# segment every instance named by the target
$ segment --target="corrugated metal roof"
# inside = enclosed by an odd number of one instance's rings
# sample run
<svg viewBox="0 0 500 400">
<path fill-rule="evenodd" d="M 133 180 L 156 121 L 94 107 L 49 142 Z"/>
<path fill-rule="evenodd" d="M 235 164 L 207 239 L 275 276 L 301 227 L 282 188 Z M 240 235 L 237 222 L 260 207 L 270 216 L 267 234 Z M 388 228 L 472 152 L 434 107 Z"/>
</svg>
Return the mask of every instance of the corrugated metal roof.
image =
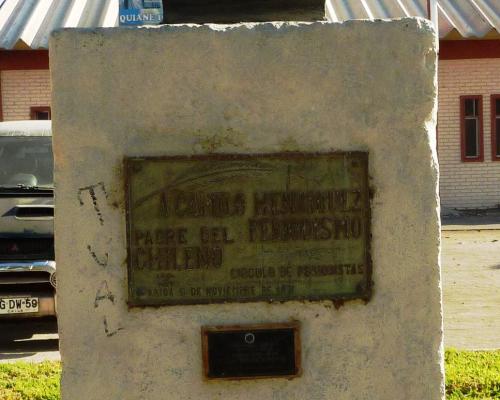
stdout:
<svg viewBox="0 0 500 400">
<path fill-rule="evenodd" d="M 483 38 L 493 30 L 496 35 L 500 32 L 500 0 L 437 0 L 439 34 L 442 39 L 455 32 L 465 38 L 473 37 L 478 38 Z M 333 21 L 343 21 L 351 19 L 380 19 L 406 17 L 415 16 L 428 17 L 427 0 L 326 0 L 326 9 L 327 17 Z"/>
<path fill-rule="evenodd" d="M 0 0 L 0 49 L 47 49 L 49 33 L 58 28 L 83 27 L 109 27 L 118 26 L 118 0 Z M 440 37 L 444 38 L 455 33 L 466 38 L 473 37 L 482 38 L 493 32 L 496 36 L 500 31 L 500 0 L 438 0 L 438 21 Z M 427 17 L 427 0 L 326 0 L 326 11 L 328 19 L 335 21 L 343 21 L 351 19 L 380 19 L 414 16 Z"/>
<path fill-rule="evenodd" d="M 5 0 L 0 7 L 0 49 L 48 49 L 48 39 L 50 34 L 54 29 L 77 27 L 83 28 L 88 27 L 109 27 L 118 26 L 118 0 Z"/>
</svg>

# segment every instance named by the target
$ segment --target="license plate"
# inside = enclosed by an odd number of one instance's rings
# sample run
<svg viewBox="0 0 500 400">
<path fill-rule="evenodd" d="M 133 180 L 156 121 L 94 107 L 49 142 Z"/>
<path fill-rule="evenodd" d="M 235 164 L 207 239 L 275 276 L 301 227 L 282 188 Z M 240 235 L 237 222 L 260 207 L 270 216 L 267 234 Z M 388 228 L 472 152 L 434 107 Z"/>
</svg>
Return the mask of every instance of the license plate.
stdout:
<svg viewBox="0 0 500 400">
<path fill-rule="evenodd" d="M 27 313 L 31 313 L 38 312 L 39 306 L 39 302 L 38 298 L 30 297 L 13 297 L 11 298 L 0 298 L 0 314 L 8 314 Z"/>
</svg>

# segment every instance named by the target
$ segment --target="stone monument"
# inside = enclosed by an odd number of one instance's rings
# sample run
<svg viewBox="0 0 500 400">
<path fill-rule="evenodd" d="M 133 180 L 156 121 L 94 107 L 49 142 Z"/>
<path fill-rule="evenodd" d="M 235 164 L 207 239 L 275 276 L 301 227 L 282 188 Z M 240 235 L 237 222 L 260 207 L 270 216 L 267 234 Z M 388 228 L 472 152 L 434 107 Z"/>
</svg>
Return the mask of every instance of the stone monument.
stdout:
<svg viewBox="0 0 500 400">
<path fill-rule="evenodd" d="M 438 169 L 435 142 L 436 102 L 436 42 L 431 24 L 422 18 L 378 21 L 169 26 L 147 29 L 65 30 L 54 34 L 49 45 L 53 86 L 53 123 L 56 192 L 55 219 L 59 325 L 63 366 L 62 399 L 172 399 L 318 400 L 335 399 L 440 399 L 444 395 L 439 245 Z"/>
</svg>

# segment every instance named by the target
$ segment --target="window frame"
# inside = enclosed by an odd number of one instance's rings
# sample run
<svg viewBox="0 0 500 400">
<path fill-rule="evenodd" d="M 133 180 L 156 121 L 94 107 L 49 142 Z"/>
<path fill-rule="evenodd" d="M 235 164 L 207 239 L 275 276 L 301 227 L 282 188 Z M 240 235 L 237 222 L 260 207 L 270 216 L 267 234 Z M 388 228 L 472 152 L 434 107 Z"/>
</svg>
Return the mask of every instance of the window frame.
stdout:
<svg viewBox="0 0 500 400">
<path fill-rule="evenodd" d="M 36 116 L 38 112 L 48 112 L 49 118 L 50 121 L 51 119 L 51 107 L 49 106 L 33 106 L 35 107 L 30 107 L 30 119 L 33 120 L 37 120 Z"/>
<path fill-rule="evenodd" d="M 461 142 L 461 158 L 462 162 L 484 162 L 484 157 L 483 112 L 483 95 L 465 95 L 460 97 L 460 120 Z M 465 130 L 466 126 L 465 121 L 466 121 L 465 110 L 465 100 L 478 100 L 478 116 L 477 114 L 478 122 L 478 155 L 474 157 L 466 157 L 466 134 Z"/>
<path fill-rule="evenodd" d="M 490 101 L 491 123 L 491 147 L 492 161 L 500 161 L 500 153 L 498 156 L 496 153 L 497 142 L 496 121 L 497 118 L 500 119 L 500 114 L 496 115 L 496 100 L 500 100 L 500 94 L 492 94 L 490 97 Z"/>
</svg>

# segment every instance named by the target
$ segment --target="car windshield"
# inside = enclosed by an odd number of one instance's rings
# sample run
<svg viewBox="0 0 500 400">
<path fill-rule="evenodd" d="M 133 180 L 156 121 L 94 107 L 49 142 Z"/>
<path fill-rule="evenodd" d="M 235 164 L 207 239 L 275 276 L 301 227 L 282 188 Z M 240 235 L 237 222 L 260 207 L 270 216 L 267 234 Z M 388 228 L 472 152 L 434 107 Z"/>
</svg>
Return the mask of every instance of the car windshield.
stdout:
<svg viewBox="0 0 500 400">
<path fill-rule="evenodd" d="M 0 138 L 0 188 L 12 187 L 27 188 L 53 188 L 53 161 L 51 136 L 16 136 L 5 136 Z"/>
</svg>

